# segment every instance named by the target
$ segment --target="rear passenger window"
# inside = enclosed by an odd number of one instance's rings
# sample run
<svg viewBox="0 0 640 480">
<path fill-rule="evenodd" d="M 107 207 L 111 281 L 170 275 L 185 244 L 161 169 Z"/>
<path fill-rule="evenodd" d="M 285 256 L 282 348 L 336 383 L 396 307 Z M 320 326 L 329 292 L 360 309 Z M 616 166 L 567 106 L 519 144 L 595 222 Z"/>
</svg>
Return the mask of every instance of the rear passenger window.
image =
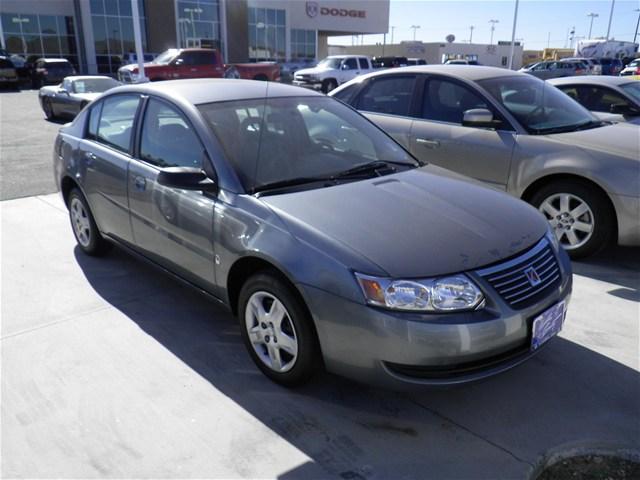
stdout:
<svg viewBox="0 0 640 480">
<path fill-rule="evenodd" d="M 388 76 L 375 79 L 370 81 L 361 95 L 357 109 L 372 112 L 405 116 L 409 116 L 414 87 L 416 79 L 415 76 L 406 76 L 402 77 L 394 76 Z"/>
<path fill-rule="evenodd" d="M 139 95 L 117 95 L 105 99 L 102 103 L 102 108 L 96 137 L 98 142 L 105 144 L 124 152 L 129 152 L 133 124 L 139 101 Z"/>
<path fill-rule="evenodd" d="M 145 114 L 140 146 L 140 158 L 151 164 L 161 167 L 177 166 L 182 167 L 201 167 L 204 150 L 197 136 L 181 113 L 171 106 L 163 102 L 150 98 Z"/>
<path fill-rule="evenodd" d="M 364 58 L 359 58 L 358 61 L 359 61 L 360 69 L 368 69 L 369 67 L 368 60 Z"/>
</svg>

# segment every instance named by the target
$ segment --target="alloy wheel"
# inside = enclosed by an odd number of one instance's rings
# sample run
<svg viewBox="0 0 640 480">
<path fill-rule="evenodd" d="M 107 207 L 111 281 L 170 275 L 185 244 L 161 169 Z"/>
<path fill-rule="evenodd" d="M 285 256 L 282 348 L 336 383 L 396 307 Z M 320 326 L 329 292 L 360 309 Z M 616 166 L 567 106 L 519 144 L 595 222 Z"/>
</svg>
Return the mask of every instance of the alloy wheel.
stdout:
<svg viewBox="0 0 640 480">
<path fill-rule="evenodd" d="M 83 247 L 88 248 L 91 242 L 91 227 L 90 220 L 84 205 L 78 198 L 72 198 L 70 205 L 71 222 L 78 241 Z"/>
<path fill-rule="evenodd" d="M 246 305 L 245 314 L 245 325 L 251 345 L 258 357 L 268 368 L 278 373 L 285 373 L 292 369 L 298 357 L 298 339 L 294 325 L 284 304 L 269 292 L 259 291 L 252 294 Z"/>
<path fill-rule="evenodd" d="M 588 204 L 581 198 L 575 195 L 567 193 L 557 193 L 546 198 L 540 205 L 539 209 L 547 218 L 558 240 L 563 247 L 568 250 L 578 249 L 587 243 L 591 238 L 593 234 L 595 225 L 594 215 Z"/>
</svg>

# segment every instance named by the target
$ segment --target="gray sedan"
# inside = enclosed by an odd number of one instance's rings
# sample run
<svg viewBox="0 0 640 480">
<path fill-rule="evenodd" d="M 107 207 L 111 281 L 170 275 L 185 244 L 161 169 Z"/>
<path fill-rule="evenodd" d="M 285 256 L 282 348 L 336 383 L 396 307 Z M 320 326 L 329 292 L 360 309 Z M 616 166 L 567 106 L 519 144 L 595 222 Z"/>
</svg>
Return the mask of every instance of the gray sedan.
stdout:
<svg viewBox="0 0 640 480">
<path fill-rule="evenodd" d="M 468 176 L 530 202 L 545 214 L 563 246 L 576 258 L 594 253 L 616 237 L 621 245 L 640 245 L 640 147 L 638 126 L 623 123 L 612 125 L 602 121 L 550 84 L 529 75 L 492 67 L 424 66 L 390 70 L 361 77 L 340 87 L 331 95 L 352 105 L 394 137 L 418 158 Z"/>
<path fill-rule="evenodd" d="M 39 91 L 39 101 L 47 119 L 52 119 L 58 117 L 75 117 L 78 113 L 82 109 L 106 91 L 120 85 L 120 82 L 105 76 L 70 76 L 65 78 L 60 85 L 42 87 Z"/>
<path fill-rule="evenodd" d="M 568 95 L 603 120 L 618 122 L 629 122 L 640 125 L 640 81 L 624 77 L 606 76 L 583 76 L 581 77 L 569 77 L 548 80 L 550 83 Z"/>
<path fill-rule="evenodd" d="M 116 88 L 82 111 L 73 123 L 61 129 L 54 147 L 54 173 L 70 215 L 79 250 L 90 255 L 104 254 L 113 242 L 150 261 L 221 302 L 237 314 L 245 344 L 256 365 L 270 378 L 285 385 L 301 384 L 323 365 L 330 371 L 361 381 L 397 386 L 462 383 L 504 371 L 530 357 L 561 329 L 572 284 L 570 262 L 540 212 L 506 194 L 472 184 L 436 166 L 425 166 L 357 112 L 334 99 L 307 90 L 276 83 L 203 79 L 162 82 Z"/>
</svg>

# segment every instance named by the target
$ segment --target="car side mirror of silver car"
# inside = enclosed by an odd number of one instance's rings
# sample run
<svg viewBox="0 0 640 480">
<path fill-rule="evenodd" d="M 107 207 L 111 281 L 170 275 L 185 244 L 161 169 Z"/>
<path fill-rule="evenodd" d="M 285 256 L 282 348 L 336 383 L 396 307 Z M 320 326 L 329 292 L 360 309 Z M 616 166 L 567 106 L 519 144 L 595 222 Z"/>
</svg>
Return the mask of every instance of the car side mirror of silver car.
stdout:
<svg viewBox="0 0 640 480">
<path fill-rule="evenodd" d="M 64 88 L 58 88 L 57 93 L 60 94 L 65 95 L 69 95 L 69 92 Z"/>
<path fill-rule="evenodd" d="M 168 167 L 161 170 L 157 178 L 157 182 L 161 185 L 172 188 L 201 191 L 206 192 L 217 192 L 218 188 L 216 181 L 208 176 L 202 169 L 194 167 Z"/>
<path fill-rule="evenodd" d="M 466 110 L 463 115 L 463 119 L 462 123 L 464 126 L 475 127 L 485 127 L 494 128 L 501 123 L 494 119 L 492 112 L 487 109 L 477 108 L 479 109 L 474 109 Z"/>
</svg>

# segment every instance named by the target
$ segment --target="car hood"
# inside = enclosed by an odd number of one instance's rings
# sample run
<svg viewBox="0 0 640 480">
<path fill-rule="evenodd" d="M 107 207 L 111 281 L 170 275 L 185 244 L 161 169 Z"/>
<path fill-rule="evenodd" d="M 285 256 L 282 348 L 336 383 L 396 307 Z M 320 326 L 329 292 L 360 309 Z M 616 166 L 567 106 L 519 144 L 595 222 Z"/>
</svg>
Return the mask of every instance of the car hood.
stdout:
<svg viewBox="0 0 640 480">
<path fill-rule="evenodd" d="M 525 203 L 505 194 L 433 172 L 441 172 L 439 168 L 429 166 L 392 175 L 330 187 L 272 196 L 261 197 L 287 225 L 291 232 L 302 241 L 318 245 L 317 239 L 328 237 L 338 244 L 367 259 L 392 277 L 424 277 L 441 275 L 478 268 L 511 256 L 533 245 L 546 233 L 547 223 L 540 213 Z"/>
<path fill-rule="evenodd" d="M 303 75 L 307 74 L 308 75 L 318 74 L 323 72 L 327 70 L 332 70 L 331 68 L 327 67 L 317 67 L 316 65 L 316 67 L 300 69 L 295 72 L 295 75 L 299 75 L 297 74 Z"/>
<path fill-rule="evenodd" d="M 599 154 L 612 155 L 640 162 L 640 147 L 638 126 L 627 122 L 586 130 L 558 134 L 546 135 L 548 140 L 578 147 L 591 153 Z"/>
</svg>

